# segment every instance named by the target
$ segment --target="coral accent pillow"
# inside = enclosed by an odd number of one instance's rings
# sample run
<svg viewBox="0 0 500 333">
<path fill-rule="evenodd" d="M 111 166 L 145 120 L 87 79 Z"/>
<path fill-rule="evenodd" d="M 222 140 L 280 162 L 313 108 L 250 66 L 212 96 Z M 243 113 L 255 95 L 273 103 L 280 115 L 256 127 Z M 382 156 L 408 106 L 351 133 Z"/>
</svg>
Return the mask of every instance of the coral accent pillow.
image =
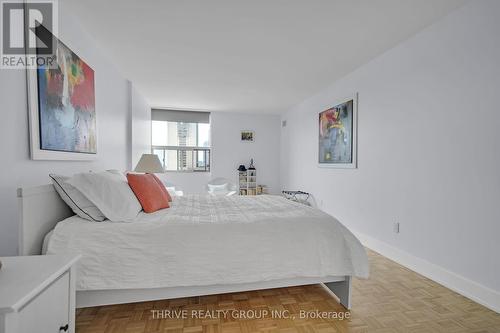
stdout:
<svg viewBox="0 0 500 333">
<path fill-rule="evenodd" d="M 161 188 L 165 193 L 168 198 L 168 201 L 171 202 L 172 202 L 172 198 L 170 194 L 166 188 L 164 184 L 156 175 L 152 174 L 149 175 L 152 175 Z"/>
<path fill-rule="evenodd" d="M 147 213 L 152 213 L 161 209 L 169 208 L 169 202 L 167 196 L 155 179 L 153 174 L 134 174 L 128 173 L 127 176 L 128 183 L 130 187 L 139 201 L 143 209 Z"/>
</svg>

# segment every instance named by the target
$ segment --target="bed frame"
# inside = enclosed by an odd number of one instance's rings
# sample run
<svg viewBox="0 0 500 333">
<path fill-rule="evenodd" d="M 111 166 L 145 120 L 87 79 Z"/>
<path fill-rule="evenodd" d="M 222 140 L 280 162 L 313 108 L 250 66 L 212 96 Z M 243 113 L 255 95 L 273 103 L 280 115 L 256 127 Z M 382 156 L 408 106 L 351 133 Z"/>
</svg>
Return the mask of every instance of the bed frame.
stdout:
<svg viewBox="0 0 500 333">
<path fill-rule="evenodd" d="M 77 291 L 76 300 L 76 308 L 104 305 L 127 303 L 197 296 L 255 290 L 314 284 L 321 284 L 336 297 L 346 309 L 351 309 L 351 288 L 352 280 L 351 276 L 330 276 L 319 278 L 303 278 L 285 279 L 241 284 L 159 288 L 139 289 L 102 290 Z M 59 196 L 52 184 L 34 187 L 22 188 L 18 189 L 19 215 L 19 255 L 40 255 L 44 237 L 60 221 L 74 214 Z"/>
</svg>

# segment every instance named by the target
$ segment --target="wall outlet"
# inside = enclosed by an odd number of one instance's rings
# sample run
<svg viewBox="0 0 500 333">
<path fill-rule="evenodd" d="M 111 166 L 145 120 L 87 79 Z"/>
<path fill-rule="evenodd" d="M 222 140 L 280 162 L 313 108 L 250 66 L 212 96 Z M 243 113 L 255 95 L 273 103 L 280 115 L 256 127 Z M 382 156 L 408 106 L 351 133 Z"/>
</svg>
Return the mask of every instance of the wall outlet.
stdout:
<svg viewBox="0 0 500 333">
<path fill-rule="evenodd" d="M 397 222 L 395 224 L 394 222 L 393 229 L 394 233 L 395 233 L 399 234 L 400 232 L 400 224 L 401 223 Z"/>
</svg>

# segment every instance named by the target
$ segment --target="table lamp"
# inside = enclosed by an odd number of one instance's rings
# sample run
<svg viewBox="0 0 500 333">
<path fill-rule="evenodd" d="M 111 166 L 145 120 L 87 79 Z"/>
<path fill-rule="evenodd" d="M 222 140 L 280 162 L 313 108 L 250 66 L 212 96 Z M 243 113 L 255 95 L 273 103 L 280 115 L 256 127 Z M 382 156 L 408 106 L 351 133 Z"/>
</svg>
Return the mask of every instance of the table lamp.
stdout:
<svg viewBox="0 0 500 333">
<path fill-rule="evenodd" d="M 143 154 L 140 159 L 136 166 L 134 171 L 136 172 L 153 173 L 164 173 L 164 169 L 157 155 L 155 154 Z"/>
</svg>

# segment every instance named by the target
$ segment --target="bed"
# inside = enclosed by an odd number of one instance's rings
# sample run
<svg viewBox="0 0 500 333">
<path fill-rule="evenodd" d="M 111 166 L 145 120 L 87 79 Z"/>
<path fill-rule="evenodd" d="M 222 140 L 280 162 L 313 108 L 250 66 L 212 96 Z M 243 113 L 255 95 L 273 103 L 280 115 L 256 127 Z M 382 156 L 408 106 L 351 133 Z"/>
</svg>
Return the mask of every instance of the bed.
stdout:
<svg viewBox="0 0 500 333">
<path fill-rule="evenodd" d="M 75 216 L 58 196 L 51 184 L 39 187 L 19 189 L 20 225 L 20 254 L 25 255 L 40 254 L 45 237 L 47 254 L 72 253 L 83 255 L 77 267 L 77 307 L 81 307 L 193 296 L 321 283 L 336 295 L 346 308 L 351 308 L 351 284 L 353 276 L 368 277 L 368 264 L 365 250 L 357 239 L 337 220 L 319 210 L 276 196 L 231 197 L 202 195 L 191 195 L 175 198 L 170 208 L 151 214 L 141 213 L 136 221 L 127 223 L 111 222 L 90 222 Z"/>
</svg>

